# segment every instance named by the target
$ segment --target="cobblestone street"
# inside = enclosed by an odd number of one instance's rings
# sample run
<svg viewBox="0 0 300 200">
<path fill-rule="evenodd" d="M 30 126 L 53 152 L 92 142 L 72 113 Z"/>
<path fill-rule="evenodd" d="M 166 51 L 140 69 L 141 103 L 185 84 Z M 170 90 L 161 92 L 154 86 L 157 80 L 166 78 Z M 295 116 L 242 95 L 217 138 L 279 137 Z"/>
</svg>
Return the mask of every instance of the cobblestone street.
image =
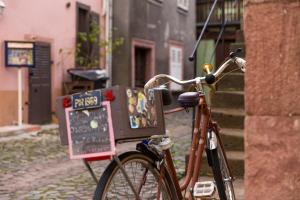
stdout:
<svg viewBox="0 0 300 200">
<path fill-rule="evenodd" d="M 57 129 L 45 130 L 38 133 L 27 133 L 26 138 L 21 135 L 10 137 L 2 135 L 0 138 L 0 161 L 0 200 L 28 199 L 32 200 L 39 199 L 92 199 L 93 193 L 96 187 L 95 183 L 86 169 L 84 163 L 80 160 L 70 160 L 67 147 L 60 145 Z M 174 117 L 168 116 L 166 120 L 168 134 L 171 135 L 176 144 L 173 149 L 173 153 L 175 156 L 175 163 L 178 169 L 180 175 L 184 168 L 185 156 L 190 143 L 190 137 L 191 128 L 187 127 L 188 123 L 191 118 L 190 114 L 181 114 Z M 100 176 L 107 165 L 109 161 L 99 161 L 92 163 L 92 168 L 95 170 L 98 177 Z M 118 153 L 135 148 L 135 142 L 123 143 L 117 146 Z"/>
</svg>

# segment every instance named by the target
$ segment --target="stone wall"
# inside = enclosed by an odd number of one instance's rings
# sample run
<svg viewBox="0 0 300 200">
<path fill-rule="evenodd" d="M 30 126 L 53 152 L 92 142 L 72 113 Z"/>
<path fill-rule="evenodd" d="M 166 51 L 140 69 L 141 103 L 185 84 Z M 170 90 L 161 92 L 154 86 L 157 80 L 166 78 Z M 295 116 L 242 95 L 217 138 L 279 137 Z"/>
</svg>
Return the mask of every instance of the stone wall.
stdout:
<svg viewBox="0 0 300 200">
<path fill-rule="evenodd" d="M 299 199 L 300 187 L 300 1 L 294 0 L 246 0 L 245 5 L 244 21 L 245 37 L 247 49 L 247 70 L 245 80 L 245 107 L 246 111 L 245 130 L 245 151 L 246 155 L 245 166 L 245 199 L 249 200 L 266 199 L 270 200 L 277 199 L 294 200 Z"/>
</svg>

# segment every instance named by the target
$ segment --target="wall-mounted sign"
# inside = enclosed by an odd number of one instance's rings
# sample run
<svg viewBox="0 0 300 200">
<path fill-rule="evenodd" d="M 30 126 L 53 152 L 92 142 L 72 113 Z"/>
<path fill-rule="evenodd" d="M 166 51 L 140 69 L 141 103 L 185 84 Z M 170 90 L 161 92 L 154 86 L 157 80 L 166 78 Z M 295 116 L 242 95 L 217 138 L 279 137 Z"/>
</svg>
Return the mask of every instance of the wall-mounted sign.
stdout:
<svg viewBox="0 0 300 200">
<path fill-rule="evenodd" d="M 35 63 L 34 64 L 35 56 L 35 46 L 33 42 L 12 41 L 5 41 L 5 65 L 8 67 L 34 67 Z"/>
<path fill-rule="evenodd" d="M 101 108 L 95 108 L 83 110 L 75 110 L 70 107 L 65 110 L 66 116 L 66 121 L 68 136 L 69 150 L 71 159 L 86 158 L 99 157 L 104 156 L 110 156 L 115 154 L 115 145 L 113 129 L 111 114 L 110 106 L 110 102 L 106 101 L 101 103 Z"/>
</svg>

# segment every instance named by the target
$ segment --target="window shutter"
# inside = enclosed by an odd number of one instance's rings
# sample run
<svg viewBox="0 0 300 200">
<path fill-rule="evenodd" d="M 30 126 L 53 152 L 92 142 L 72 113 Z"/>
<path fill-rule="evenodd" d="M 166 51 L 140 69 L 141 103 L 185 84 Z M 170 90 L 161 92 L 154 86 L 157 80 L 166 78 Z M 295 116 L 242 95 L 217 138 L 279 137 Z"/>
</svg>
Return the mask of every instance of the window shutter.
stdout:
<svg viewBox="0 0 300 200">
<path fill-rule="evenodd" d="M 171 46 L 170 49 L 170 75 L 180 80 L 184 79 L 183 78 L 183 74 L 182 53 L 182 48 L 177 47 L 173 46 Z M 170 89 L 176 91 L 183 89 L 181 88 L 183 87 L 175 83 L 171 83 L 170 85 Z"/>
<path fill-rule="evenodd" d="M 100 59 L 100 49 L 98 44 L 100 39 L 99 37 L 96 42 L 88 44 L 90 45 L 90 52 L 89 52 L 91 56 L 92 60 L 97 60 L 98 62 L 99 63 L 95 66 L 92 67 L 99 67 Z M 90 24 L 91 26 L 93 22 L 94 23 L 96 24 L 98 28 L 100 28 L 99 19 L 99 15 L 97 13 L 91 12 L 90 15 Z M 100 35 L 99 36 L 100 38 Z"/>
</svg>

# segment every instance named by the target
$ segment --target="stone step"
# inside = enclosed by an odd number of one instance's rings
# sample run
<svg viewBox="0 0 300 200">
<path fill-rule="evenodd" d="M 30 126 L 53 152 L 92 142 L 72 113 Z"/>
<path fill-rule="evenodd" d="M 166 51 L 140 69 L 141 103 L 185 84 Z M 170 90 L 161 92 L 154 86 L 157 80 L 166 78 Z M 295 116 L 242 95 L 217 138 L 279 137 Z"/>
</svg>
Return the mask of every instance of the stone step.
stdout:
<svg viewBox="0 0 300 200">
<path fill-rule="evenodd" d="M 223 108 L 222 108 L 212 108 L 212 119 L 215 121 L 217 121 L 221 128 L 225 128 L 242 129 L 244 128 L 244 110 L 242 109 Z"/>
<path fill-rule="evenodd" d="M 217 91 L 211 100 L 212 107 L 221 108 L 236 108 L 243 109 L 244 107 L 244 92 L 242 91 Z"/>
<path fill-rule="evenodd" d="M 226 75 L 217 83 L 217 90 L 220 91 L 243 91 L 244 89 L 244 74 L 242 73 L 230 73 Z"/>
<path fill-rule="evenodd" d="M 228 160 L 239 160 L 243 161 L 245 158 L 245 153 L 242 151 L 226 151 L 226 155 Z"/>
<path fill-rule="evenodd" d="M 242 137 L 238 137 L 229 135 L 225 135 L 221 134 L 220 136 L 225 149 L 229 151 L 244 151 L 244 138 Z"/>
<path fill-rule="evenodd" d="M 243 129 L 237 129 L 225 128 L 221 128 L 220 133 L 221 131 L 221 135 L 232 136 L 240 138 L 244 138 L 244 136 Z"/>
<path fill-rule="evenodd" d="M 226 151 L 226 155 L 228 160 L 229 166 L 232 172 L 234 177 L 243 177 L 244 175 L 244 152 L 234 151 Z M 201 175 L 212 176 L 213 176 L 212 170 L 208 164 L 206 156 L 206 154 L 205 153 L 203 159 L 202 157 Z"/>
</svg>

